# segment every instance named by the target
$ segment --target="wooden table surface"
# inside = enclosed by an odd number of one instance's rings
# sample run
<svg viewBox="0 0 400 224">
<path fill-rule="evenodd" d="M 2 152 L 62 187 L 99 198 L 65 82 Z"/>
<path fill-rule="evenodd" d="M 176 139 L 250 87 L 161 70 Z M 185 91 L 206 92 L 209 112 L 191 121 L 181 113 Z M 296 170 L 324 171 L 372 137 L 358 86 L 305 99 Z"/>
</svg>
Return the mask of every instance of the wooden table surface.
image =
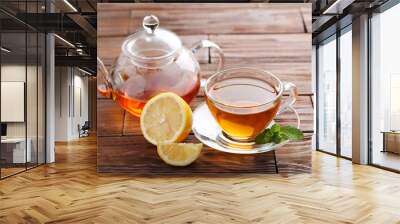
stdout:
<svg viewBox="0 0 400 224">
<path fill-rule="evenodd" d="M 250 3 L 244 4 L 176 4 L 138 3 L 104 3 L 98 5 L 98 56 L 104 60 L 106 67 L 110 65 L 120 53 L 120 47 L 126 36 L 140 29 L 143 17 L 152 14 L 156 15 L 160 21 L 160 26 L 178 34 L 185 46 L 189 47 L 197 41 L 203 39 L 208 39 L 218 44 L 225 52 L 225 68 L 243 66 L 261 68 L 272 72 L 282 80 L 295 83 L 298 87 L 300 96 L 294 107 L 299 112 L 301 120 L 301 129 L 307 134 L 304 141 L 291 143 L 277 150 L 277 155 L 280 173 L 290 173 L 309 172 L 311 164 L 311 134 L 313 130 L 313 108 L 311 82 L 311 4 L 306 3 L 298 4 Z M 126 112 L 110 99 L 98 96 L 98 163 L 98 172 L 128 172 L 136 174 L 150 174 L 154 173 L 173 174 L 249 172 L 274 172 L 273 164 L 270 160 L 272 153 L 267 153 L 256 155 L 237 155 L 222 153 L 205 146 L 202 156 L 191 166 L 179 169 L 165 165 L 158 157 L 154 146 L 148 144 L 142 136 L 139 127 L 138 119 Z M 201 75 L 208 78 L 215 70 L 218 62 L 217 55 L 212 51 L 203 50 L 196 55 L 201 65 Z M 294 125 L 294 117 L 289 114 L 282 117 L 278 122 L 287 123 Z M 205 99 L 201 90 L 198 96 L 191 105 L 193 109 Z M 197 141 L 192 134 L 188 141 Z"/>
</svg>

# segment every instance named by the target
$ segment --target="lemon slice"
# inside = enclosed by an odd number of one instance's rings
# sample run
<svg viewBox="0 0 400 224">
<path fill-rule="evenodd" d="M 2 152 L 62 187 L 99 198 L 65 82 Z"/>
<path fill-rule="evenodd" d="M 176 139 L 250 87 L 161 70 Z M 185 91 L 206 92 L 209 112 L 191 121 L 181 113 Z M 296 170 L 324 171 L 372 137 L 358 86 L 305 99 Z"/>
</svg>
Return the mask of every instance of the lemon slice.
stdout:
<svg viewBox="0 0 400 224">
<path fill-rule="evenodd" d="M 167 144 L 159 144 L 157 147 L 157 152 L 161 159 L 166 163 L 170 165 L 177 166 L 186 166 L 194 162 L 199 156 L 201 152 L 203 146 L 200 142 L 200 144 L 188 143 L 171 143 Z"/>
<path fill-rule="evenodd" d="M 189 106 L 182 98 L 175 94 L 170 92 L 159 94 L 149 100 L 145 105 L 141 114 L 140 123 L 141 130 L 146 140 L 154 145 L 161 143 L 168 143 L 181 142 L 187 137 L 191 130 L 192 124 L 192 112 Z"/>
</svg>

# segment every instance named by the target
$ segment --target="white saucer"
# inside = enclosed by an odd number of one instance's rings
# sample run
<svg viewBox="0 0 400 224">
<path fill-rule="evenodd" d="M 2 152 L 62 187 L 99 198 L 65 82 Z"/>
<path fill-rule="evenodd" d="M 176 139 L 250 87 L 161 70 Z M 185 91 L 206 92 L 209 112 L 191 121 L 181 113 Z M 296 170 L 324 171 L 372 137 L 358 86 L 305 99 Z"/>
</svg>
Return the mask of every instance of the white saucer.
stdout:
<svg viewBox="0 0 400 224">
<path fill-rule="evenodd" d="M 239 143 L 235 144 L 235 142 L 230 141 L 222 135 L 221 129 L 210 112 L 206 104 L 207 103 L 202 103 L 194 110 L 193 115 L 193 124 L 192 128 L 193 132 L 198 139 L 204 144 L 210 147 L 223 152 L 238 154 L 251 154 L 262 153 L 274 150 L 282 146 L 287 144 L 289 140 L 282 142 L 278 144 L 272 143 L 263 144 L 247 143 L 248 144 Z M 297 119 L 297 127 L 301 126 L 300 125 L 300 119 L 297 111 L 291 108 L 285 113 L 294 113 Z M 271 122 L 270 126 L 271 125 L 275 122 Z"/>
</svg>

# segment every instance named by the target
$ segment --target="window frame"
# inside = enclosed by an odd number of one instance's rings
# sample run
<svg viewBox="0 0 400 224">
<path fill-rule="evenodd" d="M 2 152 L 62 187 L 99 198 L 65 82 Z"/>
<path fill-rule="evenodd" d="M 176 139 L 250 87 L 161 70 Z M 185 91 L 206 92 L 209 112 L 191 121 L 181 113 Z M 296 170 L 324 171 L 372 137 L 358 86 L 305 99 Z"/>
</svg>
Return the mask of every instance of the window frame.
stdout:
<svg viewBox="0 0 400 224">
<path fill-rule="evenodd" d="M 352 23 L 350 23 L 345 26 L 334 33 L 328 37 L 320 41 L 316 45 L 316 73 L 315 71 L 316 77 L 315 76 L 316 84 L 316 101 L 315 105 L 316 109 L 315 111 L 316 115 L 316 140 L 315 138 L 316 146 L 316 151 L 325 153 L 342 158 L 349 160 L 352 160 L 352 158 L 342 155 L 341 150 L 341 121 L 340 114 L 341 110 L 340 106 L 341 100 L 340 94 L 341 68 L 340 62 L 341 58 L 340 51 L 340 40 L 341 36 L 348 32 L 351 32 L 352 28 Z M 320 79 L 319 68 L 319 62 L 320 58 L 318 49 L 322 43 L 326 43 L 331 41 L 336 41 L 336 84 L 335 82 L 336 88 L 336 152 L 334 153 L 324 150 L 319 147 L 319 112 L 320 108 L 319 101 L 319 93 L 320 95 L 319 87 L 320 89 L 319 83 Z"/>
<path fill-rule="evenodd" d="M 367 72 L 368 72 L 367 76 L 368 80 L 368 109 L 367 113 L 368 119 L 368 151 L 367 153 L 368 157 L 367 159 L 368 165 L 379 168 L 385 170 L 397 173 L 400 173 L 400 170 L 377 164 L 373 162 L 373 141 L 372 118 L 373 115 L 372 110 L 372 77 L 373 69 L 372 65 L 373 63 L 372 59 L 373 49 L 372 43 L 373 39 L 372 30 L 372 20 L 375 14 L 379 14 L 383 13 L 388 10 L 397 5 L 400 4 L 400 0 L 388 0 L 383 4 L 373 9 L 368 11 L 368 36 L 367 34 L 368 42 L 368 67 Z"/>
</svg>

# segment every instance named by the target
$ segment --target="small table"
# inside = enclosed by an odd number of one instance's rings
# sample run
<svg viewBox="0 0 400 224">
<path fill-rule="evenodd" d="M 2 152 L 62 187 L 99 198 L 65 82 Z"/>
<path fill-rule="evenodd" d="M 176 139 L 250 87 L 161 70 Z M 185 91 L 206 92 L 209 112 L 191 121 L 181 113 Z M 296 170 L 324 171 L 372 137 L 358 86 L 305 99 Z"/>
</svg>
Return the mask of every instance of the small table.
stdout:
<svg viewBox="0 0 400 224">
<path fill-rule="evenodd" d="M 384 131 L 380 132 L 383 133 L 383 148 L 382 152 L 390 152 L 398 154 L 400 154 L 400 131 Z"/>
<path fill-rule="evenodd" d="M 25 138 L 4 138 L 6 139 L 1 139 L 2 151 L 2 156 L 6 161 L 6 163 L 20 164 L 21 163 L 30 162 L 31 160 L 31 139 L 29 138 L 26 139 L 27 144 L 26 151 L 25 150 Z"/>
</svg>

